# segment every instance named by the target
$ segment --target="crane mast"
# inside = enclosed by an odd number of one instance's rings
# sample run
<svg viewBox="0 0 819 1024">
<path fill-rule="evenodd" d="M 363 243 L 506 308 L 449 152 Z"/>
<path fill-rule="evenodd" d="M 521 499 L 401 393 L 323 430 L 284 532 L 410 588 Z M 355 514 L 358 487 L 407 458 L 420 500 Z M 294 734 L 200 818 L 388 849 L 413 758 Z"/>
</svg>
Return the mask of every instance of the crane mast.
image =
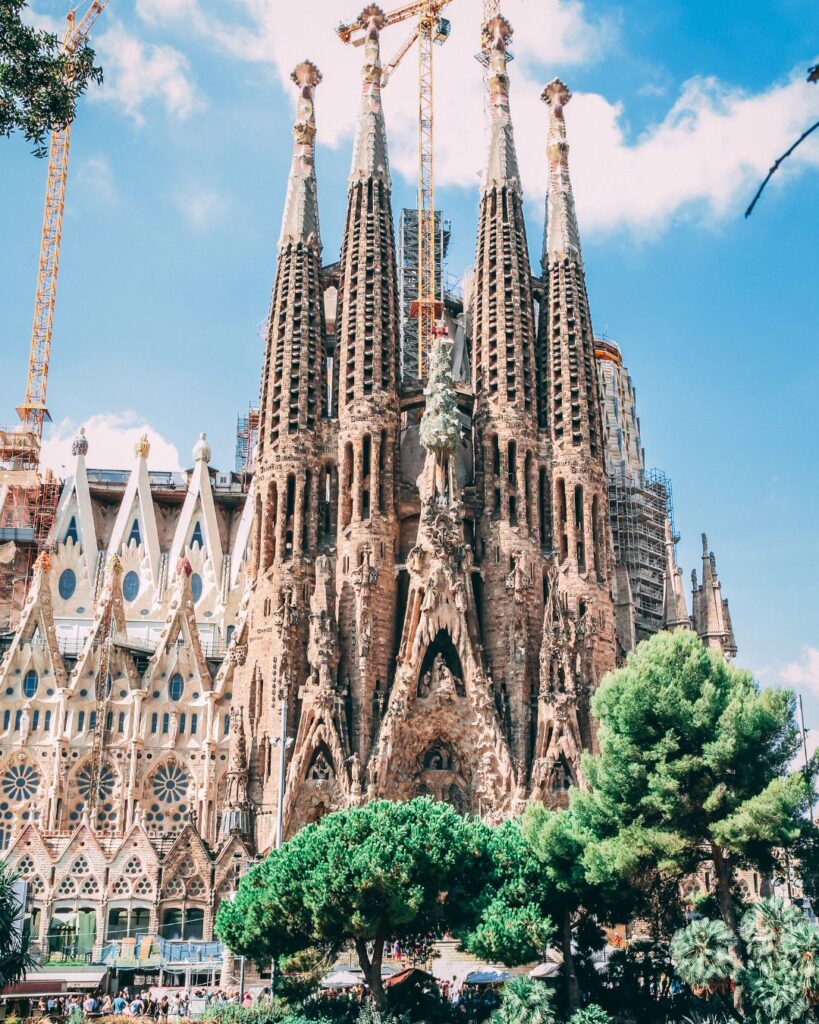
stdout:
<svg viewBox="0 0 819 1024">
<path fill-rule="evenodd" d="M 27 443 L 31 448 L 30 459 L 38 466 L 44 421 L 50 419 L 46 403 L 47 383 L 52 340 L 71 134 L 71 122 L 65 126 L 54 130 L 51 137 L 32 334 L 29 357 L 25 402 L 17 408 Z M 62 53 L 73 53 L 84 43 L 93 24 L 109 0 L 93 0 L 78 20 L 79 6 L 68 12 L 62 48 Z"/>
<path fill-rule="evenodd" d="M 433 46 L 442 44 L 448 38 L 450 25 L 440 14 L 452 0 L 417 0 L 384 14 L 384 27 L 413 18 L 417 19 L 415 27 L 394 58 L 383 67 L 381 85 L 386 86 L 393 72 L 417 39 L 418 43 L 418 162 L 417 209 L 418 293 L 410 306 L 409 315 L 418 319 L 418 376 L 422 377 L 426 356 L 433 338 L 435 321 L 442 315 L 443 305 L 438 296 L 435 267 L 434 100 L 433 92 L 434 76 Z M 362 45 L 364 25 L 362 18 L 354 22 L 340 25 L 336 31 L 342 42 Z"/>
</svg>

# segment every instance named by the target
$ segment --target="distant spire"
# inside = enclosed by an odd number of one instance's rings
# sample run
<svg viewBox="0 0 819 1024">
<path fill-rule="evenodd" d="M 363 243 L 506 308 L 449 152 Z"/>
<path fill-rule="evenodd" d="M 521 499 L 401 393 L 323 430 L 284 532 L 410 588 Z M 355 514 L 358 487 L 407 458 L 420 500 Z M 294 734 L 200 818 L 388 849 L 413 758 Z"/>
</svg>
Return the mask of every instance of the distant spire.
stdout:
<svg viewBox="0 0 819 1024">
<path fill-rule="evenodd" d="M 691 624 L 687 609 L 682 580 L 682 570 L 677 566 L 670 521 L 666 518 L 665 525 L 665 549 L 666 553 L 664 581 L 663 610 L 663 628 L 670 631 L 679 628 L 690 629 Z"/>
<path fill-rule="evenodd" d="M 546 86 L 541 96 L 550 111 L 547 145 L 547 153 L 549 164 L 549 177 L 547 199 L 547 214 L 542 263 L 544 272 L 552 261 L 565 258 L 582 263 L 581 248 L 568 162 L 569 145 L 567 141 L 564 108 L 571 98 L 571 92 L 561 80 L 556 78 Z"/>
<path fill-rule="evenodd" d="M 512 27 L 506 18 L 498 14 L 483 27 L 487 39 L 490 60 L 487 76 L 490 98 L 490 137 L 482 190 L 487 191 L 495 187 L 509 186 L 521 195 L 520 176 L 516 154 L 509 102 L 509 80 L 507 70 L 507 44 L 513 33 Z"/>
<path fill-rule="evenodd" d="M 728 658 L 736 654 L 736 643 L 734 638 L 726 600 L 722 599 L 720 582 L 717 574 L 715 556 L 709 549 L 707 535 L 702 533 L 702 584 L 697 586 L 696 573 L 692 573 L 692 578 L 694 593 L 694 626 L 699 637 L 706 646 L 721 650 Z"/>
<path fill-rule="evenodd" d="M 389 187 L 390 181 L 387 139 L 381 100 L 381 81 L 382 69 L 380 56 L 379 33 L 385 22 L 384 12 L 378 5 L 370 4 L 363 11 L 359 19 L 366 25 L 364 44 L 365 57 L 362 73 L 362 90 L 350 176 L 350 183 L 367 178 L 379 178 Z"/>
<path fill-rule="evenodd" d="M 314 152 L 316 129 L 314 101 L 315 87 L 322 81 L 322 75 L 314 63 L 305 60 L 293 70 L 291 77 L 298 87 L 300 92 L 293 132 L 295 141 L 279 243 L 280 249 L 292 242 L 300 242 L 321 248 Z"/>
</svg>

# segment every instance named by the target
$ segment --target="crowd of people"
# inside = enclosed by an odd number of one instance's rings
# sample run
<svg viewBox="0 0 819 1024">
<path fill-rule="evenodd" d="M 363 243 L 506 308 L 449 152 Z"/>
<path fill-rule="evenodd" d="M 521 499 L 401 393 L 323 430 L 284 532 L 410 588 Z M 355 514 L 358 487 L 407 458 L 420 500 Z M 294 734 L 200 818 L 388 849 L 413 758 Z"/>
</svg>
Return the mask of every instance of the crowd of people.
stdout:
<svg viewBox="0 0 819 1024">
<path fill-rule="evenodd" d="M 118 1015 L 149 1018 L 160 1021 L 171 1021 L 189 1017 L 192 1011 L 191 1002 L 197 1003 L 199 1010 L 207 1005 L 230 1003 L 251 1006 L 255 1000 L 254 994 L 248 990 L 241 996 L 238 989 L 204 988 L 195 988 L 190 992 L 186 989 L 170 992 L 154 987 L 137 992 L 125 988 L 113 994 L 101 993 L 54 995 L 40 997 L 36 1005 L 36 1015 L 42 1018 L 94 1018 Z"/>
</svg>

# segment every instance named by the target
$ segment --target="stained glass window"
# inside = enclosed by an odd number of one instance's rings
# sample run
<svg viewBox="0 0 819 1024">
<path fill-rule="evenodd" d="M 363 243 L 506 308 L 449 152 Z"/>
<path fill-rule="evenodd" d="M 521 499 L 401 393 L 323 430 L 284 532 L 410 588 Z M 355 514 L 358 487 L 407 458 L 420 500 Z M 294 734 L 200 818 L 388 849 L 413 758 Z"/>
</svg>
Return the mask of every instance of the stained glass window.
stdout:
<svg viewBox="0 0 819 1024">
<path fill-rule="evenodd" d="M 34 697 L 37 691 L 39 684 L 39 676 L 35 669 L 31 669 L 24 675 L 23 690 L 24 696 L 29 699 Z"/>
<path fill-rule="evenodd" d="M 40 774 L 36 768 L 27 764 L 17 764 L 8 768 L 3 775 L 2 782 L 2 789 L 4 796 L 13 801 L 20 802 L 32 800 L 40 784 Z"/>
<path fill-rule="evenodd" d="M 118 814 L 117 807 L 113 797 L 116 784 L 116 776 L 112 768 L 104 764 L 100 771 L 97 792 L 97 827 L 109 830 L 116 825 Z M 72 824 L 78 823 L 90 801 L 92 784 L 90 764 L 86 764 L 77 773 L 75 784 L 78 797 L 75 801 L 69 813 L 69 819 Z"/>
</svg>

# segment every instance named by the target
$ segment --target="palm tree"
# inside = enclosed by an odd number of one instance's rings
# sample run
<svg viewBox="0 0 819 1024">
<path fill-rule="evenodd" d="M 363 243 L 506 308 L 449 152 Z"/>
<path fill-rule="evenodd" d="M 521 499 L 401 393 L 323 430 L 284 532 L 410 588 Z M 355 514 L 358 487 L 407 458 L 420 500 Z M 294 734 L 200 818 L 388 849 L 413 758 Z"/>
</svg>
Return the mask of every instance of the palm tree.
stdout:
<svg viewBox="0 0 819 1024">
<path fill-rule="evenodd" d="M 733 934 L 720 920 L 699 919 L 675 934 L 671 944 L 672 959 L 680 976 L 697 996 L 709 996 L 725 989 L 732 978 L 735 967 L 731 954 L 731 946 L 734 940 Z"/>
<path fill-rule="evenodd" d="M 743 918 L 740 929 L 741 935 L 747 946 L 750 956 L 757 961 L 778 955 L 782 949 L 784 938 L 803 919 L 800 911 L 780 898 L 773 897 L 760 900 L 747 911 Z"/>
<path fill-rule="evenodd" d="M 783 948 L 791 962 L 805 998 L 812 1003 L 819 1001 L 819 929 L 803 919 L 790 928 L 783 941 Z"/>
<path fill-rule="evenodd" d="M 23 926 L 23 909 L 18 892 L 15 887 L 16 878 L 5 864 L 0 861 L 0 987 L 20 980 L 35 963 L 29 952 L 29 937 L 27 931 Z"/>
<path fill-rule="evenodd" d="M 555 1014 L 552 1005 L 552 994 L 541 982 L 524 977 L 514 977 L 506 983 L 501 994 L 501 1007 L 495 1011 L 490 1019 L 493 1024 L 555 1024 Z"/>
</svg>

